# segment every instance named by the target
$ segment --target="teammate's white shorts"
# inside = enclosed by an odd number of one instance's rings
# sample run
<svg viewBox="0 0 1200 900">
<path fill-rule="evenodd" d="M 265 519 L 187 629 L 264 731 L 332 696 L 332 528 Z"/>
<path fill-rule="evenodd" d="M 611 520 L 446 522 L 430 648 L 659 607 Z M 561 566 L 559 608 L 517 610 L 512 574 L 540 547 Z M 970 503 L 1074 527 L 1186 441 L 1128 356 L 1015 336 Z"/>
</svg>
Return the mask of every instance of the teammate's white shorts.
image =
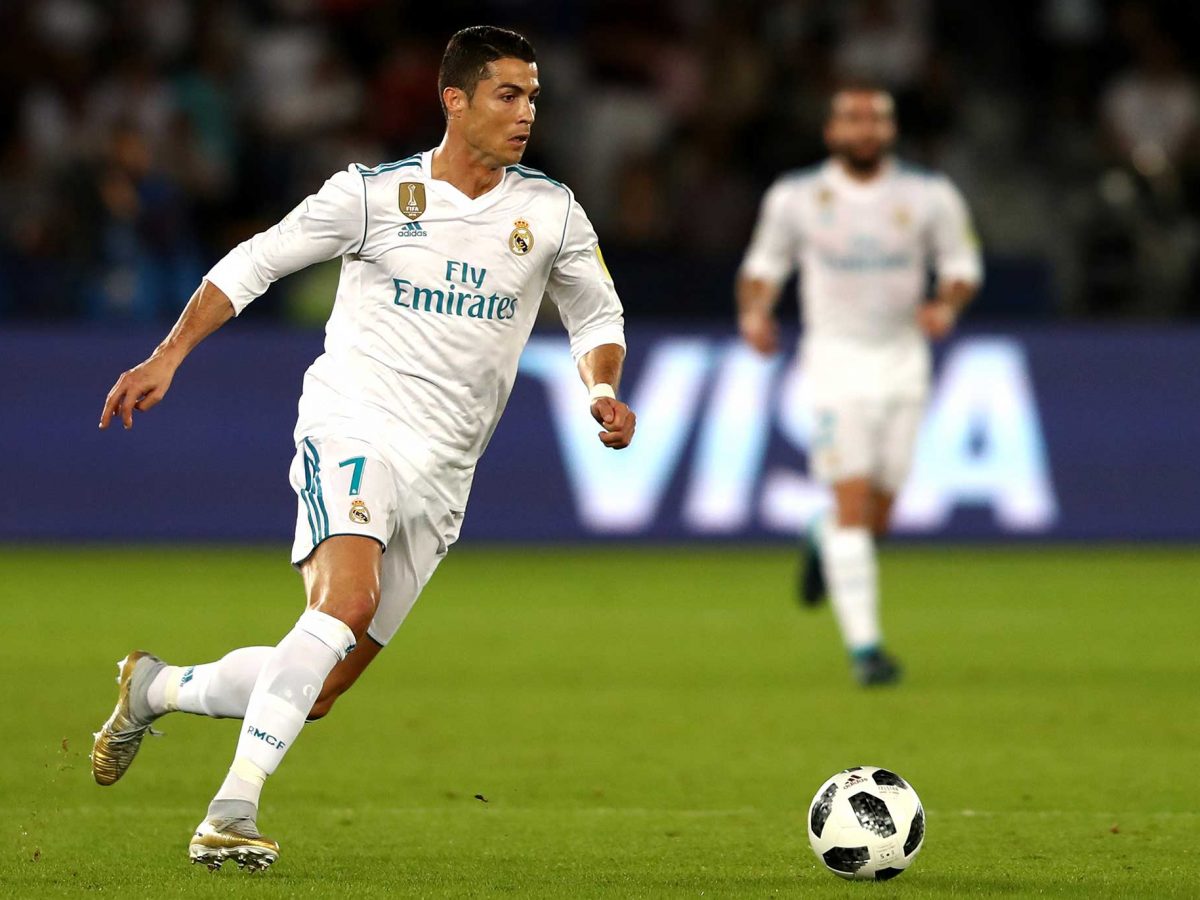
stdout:
<svg viewBox="0 0 1200 900">
<path fill-rule="evenodd" d="M 819 481 L 830 484 L 856 478 L 868 478 L 875 486 L 892 493 L 898 493 L 910 471 L 916 442 L 925 411 L 925 401 L 913 399 L 847 398 L 811 401 L 813 431 L 810 446 L 810 469 Z"/>
<path fill-rule="evenodd" d="M 462 511 L 451 511 L 418 477 L 405 477 L 367 442 L 346 438 L 306 438 L 299 443 L 290 471 L 290 481 L 298 497 L 297 523 L 291 558 L 298 567 L 324 539 L 337 535 L 357 535 L 372 538 L 382 545 L 380 604 L 366 634 L 377 643 L 385 646 L 401 625 L 422 590 L 458 536 L 462 518 Z"/>
</svg>

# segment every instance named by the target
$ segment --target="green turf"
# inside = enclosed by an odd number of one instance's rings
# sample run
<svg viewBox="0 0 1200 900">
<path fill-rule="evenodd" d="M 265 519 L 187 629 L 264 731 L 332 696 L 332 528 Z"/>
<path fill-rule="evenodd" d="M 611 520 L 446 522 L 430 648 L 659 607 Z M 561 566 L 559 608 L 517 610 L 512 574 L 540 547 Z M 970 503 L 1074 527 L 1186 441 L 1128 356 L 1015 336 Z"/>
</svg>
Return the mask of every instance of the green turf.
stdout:
<svg viewBox="0 0 1200 900">
<path fill-rule="evenodd" d="M 828 611 L 804 614 L 791 602 L 792 556 L 776 550 L 456 550 L 386 654 L 328 719 L 307 729 L 267 788 L 261 825 L 283 845 L 281 861 L 263 877 L 187 866 L 186 841 L 231 758 L 237 723 L 176 715 L 161 723 L 167 736 L 149 740 L 127 780 L 104 790 L 91 783 L 87 760 L 91 734 L 112 707 L 114 660 L 141 645 L 179 662 L 204 661 L 233 646 L 276 641 L 299 613 L 299 585 L 279 550 L 34 550 L 0 549 L 0 620 L 3 624 L 0 895 L 50 895 L 323 897 L 430 896 L 632 897 L 1061 895 L 1076 896 L 1200 896 L 1196 767 L 1200 762 L 1199 553 L 1188 550 L 892 550 L 882 558 L 888 632 L 910 675 L 899 689 L 865 693 L 850 684 Z M 854 764 L 887 765 L 913 781 L 929 811 L 927 844 L 911 871 L 888 884 L 845 884 L 815 865 L 805 839 L 804 814 L 813 791 L 832 772 Z"/>
</svg>

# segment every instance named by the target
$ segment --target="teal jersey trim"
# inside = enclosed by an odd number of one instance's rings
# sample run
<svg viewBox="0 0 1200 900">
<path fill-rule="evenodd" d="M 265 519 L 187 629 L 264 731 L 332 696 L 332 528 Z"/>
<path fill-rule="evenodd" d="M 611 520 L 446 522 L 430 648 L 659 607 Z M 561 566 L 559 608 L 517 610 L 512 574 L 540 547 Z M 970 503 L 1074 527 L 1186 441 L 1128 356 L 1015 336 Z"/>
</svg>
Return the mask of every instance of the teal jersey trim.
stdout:
<svg viewBox="0 0 1200 900">
<path fill-rule="evenodd" d="M 411 156 L 395 162 L 382 164 L 373 168 L 367 168 L 359 166 L 360 172 L 364 177 L 377 175 L 403 168 L 421 165 L 420 152 Z"/>
<path fill-rule="evenodd" d="M 559 187 L 566 189 L 566 186 L 560 182 L 546 175 L 538 170 L 518 165 L 508 166 L 506 171 L 512 172 L 519 175 L 524 178 L 531 179 L 545 180 Z"/>
<path fill-rule="evenodd" d="M 315 447 L 309 439 L 305 437 L 304 442 L 311 455 L 312 471 L 312 482 L 316 493 L 312 495 L 317 509 L 320 514 L 319 529 L 323 539 L 328 536 L 329 530 L 328 514 L 323 499 L 323 491 L 320 479 L 320 458 Z"/>
<path fill-rule="evenodd" d="M 319 522 L 319 517 L 315 512 L 310 495 L 312 488 L 312 475 L 311 464 L 306 451 L 303 455 L 305 478 L 305 486 L 300 492 L 301 500 L 304 504 L 312 538 L 312 543 L 314 547 L 319 543 L 318 529 L 314 521 Z"/>
</svg>

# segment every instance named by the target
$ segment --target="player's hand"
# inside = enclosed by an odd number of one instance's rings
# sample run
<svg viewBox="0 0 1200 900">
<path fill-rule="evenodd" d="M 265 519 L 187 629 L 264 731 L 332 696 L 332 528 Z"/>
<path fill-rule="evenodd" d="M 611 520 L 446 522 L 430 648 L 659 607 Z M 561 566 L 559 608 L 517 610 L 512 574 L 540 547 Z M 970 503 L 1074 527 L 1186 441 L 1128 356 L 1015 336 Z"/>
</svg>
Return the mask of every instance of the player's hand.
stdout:
<svg viewBox="0 0 1200 900">
<path fill-rule="evenodd" d="M 591 403 L 591 412 L 596 421 L 606 429 L 598 434 L 599 439 L 606 446 L 613 449 L 622 449 L 629 446 L 632 440 L 636 425 L 636 415 L 626 404 L 618 400 L 607 398 L 598 398 Z"/>
<path fill-rule="evenodd" d="M 769 356 L 775 354 L 778 350 L 779 343 L 778 334 L 778 324 L 771 314 L 755 312 L 741 314 L 738 319 L 739 329 L 742 337 L 753 349 L 762 354 Z"/>
<path fill-rule="evenodd" d="M 922 305 L 918 308 L 917 315 L 918 325 L 927 337 L 933 340 L 940 340 L 948 336 L 955 326 L 958 316 L 956 308 L 951 303 L 940 301 L 933 301 Z"/>
<path fill-rule="evenodd" d="M 126 430 L 132 428 L 134 410 L 147 411 L 161 401 L 170 386 L 178 364 L 166 357 L 154 355 L 142 363 L 123 373 L 108 394 L 99 422 L 99 429 L 106 429 L 114 417 L 120 417 Z"/>
</svg>

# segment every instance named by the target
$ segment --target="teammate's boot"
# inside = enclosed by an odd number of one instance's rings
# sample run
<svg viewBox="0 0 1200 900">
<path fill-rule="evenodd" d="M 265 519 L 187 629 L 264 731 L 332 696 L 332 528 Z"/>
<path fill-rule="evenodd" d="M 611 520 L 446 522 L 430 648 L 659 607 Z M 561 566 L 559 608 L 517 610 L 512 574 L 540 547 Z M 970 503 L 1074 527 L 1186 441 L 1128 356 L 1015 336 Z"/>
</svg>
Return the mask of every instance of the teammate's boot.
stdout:
<svg viewBox="0 0 1200 900">
<path fill-rule="evenodd" d="M 118 701 L 112 714 L 96 734 L 90 757 L 92 772 L 96 782 L 101 785 L 111 785 L 122 777 L 133 761 L 145 736 L 158 716 L 152 712 L 147 697 L 150 684 L 166 664 L 160 659 L 145 651 L 137 650 L 117 663 L 119 671 L 117 682 L 119 686 Z"/>
<path fill-rule="evenodd" d="M 853 662 L 854 677 L 860 685 L 866 687 L 887 685 L 897 682 L 901 676 L 901 668 L 897 661 L 877 647 L 866 652 L 855 654 Z"/>
<path fill-rule="evenodd" d="M 798 585 L 798 595 L 803 606 L 814 607 L 825 601 L 828 593 L 819 547 L 811 531 L 803 543 Z"/>
<path fill-rule="evenodd" d="M 196 829 L 189 844 L 189 856 L 193 864 L 202 863 L 215 872 L 227 860 L 234 860 L 238 866 L 252 872 L 263 871 L 275 862 L 279 855 L 279 843 L 260 835 L 255 821 L 256 807 L 247 801 L 216 801 L 205 819 Z"/>
</svg>

